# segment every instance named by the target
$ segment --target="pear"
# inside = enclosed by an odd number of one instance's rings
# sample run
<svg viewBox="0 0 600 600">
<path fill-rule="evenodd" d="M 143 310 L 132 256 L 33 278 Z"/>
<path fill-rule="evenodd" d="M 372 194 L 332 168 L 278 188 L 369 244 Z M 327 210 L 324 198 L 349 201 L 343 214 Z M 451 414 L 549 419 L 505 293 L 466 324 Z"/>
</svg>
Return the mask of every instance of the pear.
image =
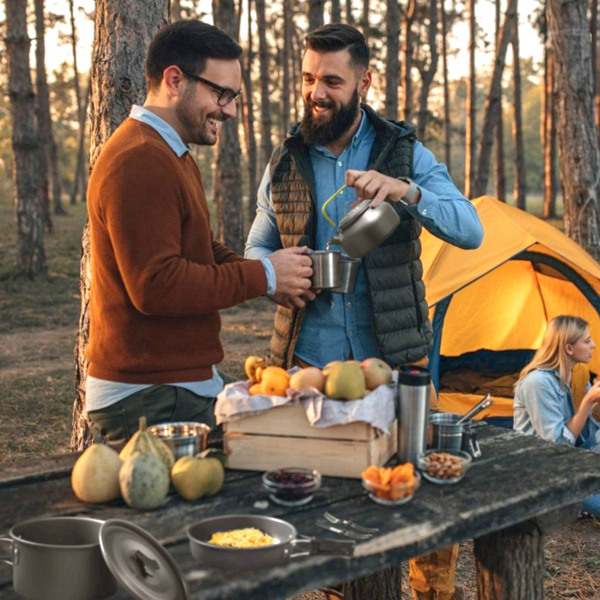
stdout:
<svg viewBox="0 0 600 600">
<path fill-rule="evenodd" d="M 373 390 L 379 386 L 387 384 L 392 381 L 392 369 L 384 360 L 377 358 L 367 358 L 360 365 L 364 375 L 367 389 Z"/>
<path fill-rule="evenodd" d="M 330 399 L 353 400 L 363 398 L 366 390 L 365 380 L 361 367 L 351 363 L 343 363 L 332 366 L 325 383 L 325 393 Z"/>
</svg>

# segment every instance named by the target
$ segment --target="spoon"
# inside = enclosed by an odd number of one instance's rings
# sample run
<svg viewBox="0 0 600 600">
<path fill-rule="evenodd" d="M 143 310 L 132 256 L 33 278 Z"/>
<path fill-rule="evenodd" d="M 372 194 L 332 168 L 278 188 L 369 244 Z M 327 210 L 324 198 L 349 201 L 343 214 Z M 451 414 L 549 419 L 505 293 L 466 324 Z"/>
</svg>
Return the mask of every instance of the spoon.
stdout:
<svg viewBox="0 0 600 600">
<path fill-rule="evenodd" d="M 496 402 L 490 399 L 490 395 L 489 393 L 484 396 L 482 400 L 478 403 L 469 411 L 456 422 L 456 426 L 464 423 L 483 410 L 488 407 L 494 404 Z"/>
</svg>

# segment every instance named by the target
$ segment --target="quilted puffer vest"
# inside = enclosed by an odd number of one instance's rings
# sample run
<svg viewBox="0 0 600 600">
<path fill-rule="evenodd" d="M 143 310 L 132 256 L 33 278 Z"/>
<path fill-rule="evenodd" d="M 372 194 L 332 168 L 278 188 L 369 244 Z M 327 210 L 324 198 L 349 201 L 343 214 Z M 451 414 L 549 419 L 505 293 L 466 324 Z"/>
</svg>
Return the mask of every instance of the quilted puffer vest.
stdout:
<svg viewBox="0 0 600 600">
<path fill-rule="evenodd" d="M 383 359 L 395 368 L 423 358 L 429 352 L 432 341 L 432 329 L 429 320 L 422 274 L 420 235 L 421 226 L 399 203 L 392 203 L 402 219 L 399 226 L 381 246 L 368 253 L 363 259 L 368 283 L 376 338 Z M 283 248 L 301 244 L 314 248 L 315 196 L 315 185 L 307 147 L 303 143 L 297 130 L 271 156 L 271 194 Z M 403 122 L 395 123 L 382 119 L 370 107 L 362 105 L 376 132 L 376 136 L 369 162 L 379 161 L 378 171 L 392 177 L 411 176 L 415 137 L 413 128 Z M 278 306 L 275 318 L 271 349 L 273 363 L 288 368 L 292 365 L 294 351 L 304 315 L 304 309 L 290 309 Z"/>
</svg>

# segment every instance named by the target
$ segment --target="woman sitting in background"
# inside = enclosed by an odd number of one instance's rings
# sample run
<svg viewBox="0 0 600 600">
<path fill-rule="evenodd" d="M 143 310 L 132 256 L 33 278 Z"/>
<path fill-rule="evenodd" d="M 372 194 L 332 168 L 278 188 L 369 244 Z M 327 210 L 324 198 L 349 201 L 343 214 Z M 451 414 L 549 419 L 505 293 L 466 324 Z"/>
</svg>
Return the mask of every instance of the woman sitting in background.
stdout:
<svg viewBox="0 0 600 600">
<path fill-rule="evenodd" d="M 514 429 L 529 434 L 534 434 L 546 440 L 587 449 L 600 453 L 600 426 L 591 415 L 594 406 L 600 402 L 600 382 L 590 385 L 576 411 L 570 386 L 573 368 L 577 363 L 588 363 L 596 346 L 591 337 L 587 322 L 581 318 L 562 315 L 554 318 L 549 322 L 540 347 L 529 364 L 523 369 L 515 386 L 514 411 Z M 600 518 L 600 494 L 583 501 L 583 509 Z"/>
</svg>

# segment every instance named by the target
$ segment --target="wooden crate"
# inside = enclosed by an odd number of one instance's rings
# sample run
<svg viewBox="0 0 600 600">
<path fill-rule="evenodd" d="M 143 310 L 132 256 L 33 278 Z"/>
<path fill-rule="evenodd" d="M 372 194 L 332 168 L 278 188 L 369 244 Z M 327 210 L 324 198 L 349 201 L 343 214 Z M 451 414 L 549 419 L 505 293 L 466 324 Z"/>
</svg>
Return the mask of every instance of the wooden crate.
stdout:
<svg viewBox="0 0 600 600">
<path fill-rule="evenodd" d="M 393 426 L 389 435 L 378 434 L 374 428 L 363 422 L 319 428 L 310 426 L 302 406 L 298 405 L 280 407 L 224 425 L 224 444 L 227 455 L 227 466 L 236 469 L 264 471 L 277 468 L 293 466 L 315 468 L 324 475 L 354 478 L 359 478 L 362 471 L 371 464 L 381 466 L 395 454 L 397 446 L 397 422 Z"/>
</svg>

